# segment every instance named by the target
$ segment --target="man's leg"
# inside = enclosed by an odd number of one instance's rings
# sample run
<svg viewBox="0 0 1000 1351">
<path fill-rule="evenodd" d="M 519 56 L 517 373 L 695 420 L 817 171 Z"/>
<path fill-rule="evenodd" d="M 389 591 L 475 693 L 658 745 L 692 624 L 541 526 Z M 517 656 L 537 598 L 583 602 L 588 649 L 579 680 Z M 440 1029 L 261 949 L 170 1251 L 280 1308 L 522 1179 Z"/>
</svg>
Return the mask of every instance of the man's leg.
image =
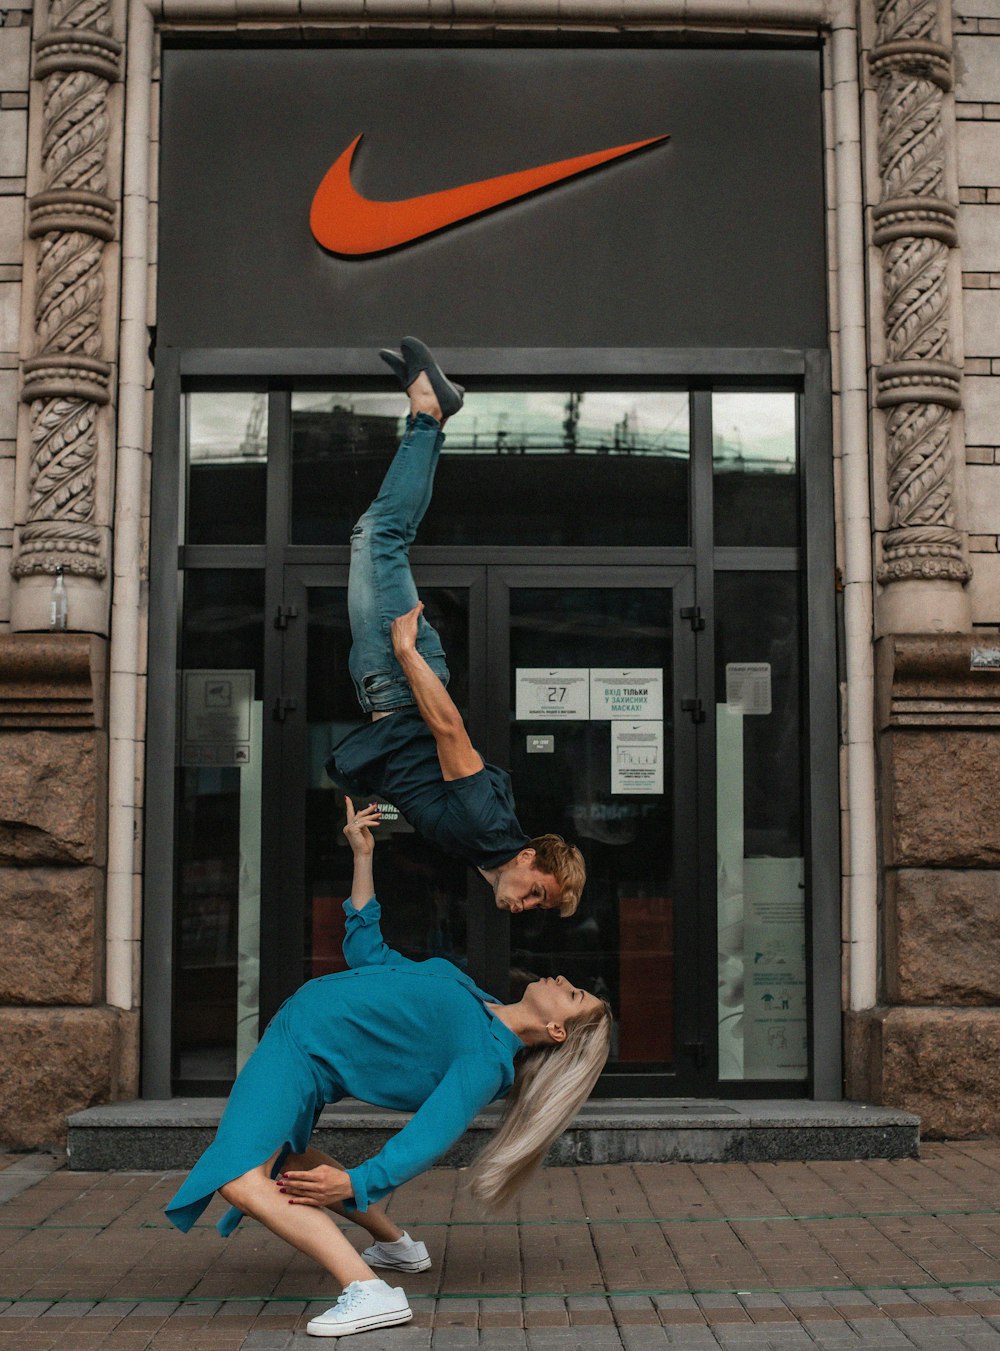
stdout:
<svg viewBox="0 0 1000 1351">
<path fill-rule="evenodd" d="M 443 439 L 439 424 L 411 393 L 411 410 L 406 433 L 380 488 L 378 495 L 352 530 L 348 602 L 352 639 L 349 666 L 362 708 L 367 712 L 385 711 L 414 704 L 406 679 L 394 655 L 390 633 L 392 620 L 416 606 L 418 597 L 409 562 L 409 548 L 431 499 L 434 475 Z M 442 645 L 434 628 L 421 616 L 418 627 L 418 649 L 445 684 L 449 678 Z"/>
</svg>

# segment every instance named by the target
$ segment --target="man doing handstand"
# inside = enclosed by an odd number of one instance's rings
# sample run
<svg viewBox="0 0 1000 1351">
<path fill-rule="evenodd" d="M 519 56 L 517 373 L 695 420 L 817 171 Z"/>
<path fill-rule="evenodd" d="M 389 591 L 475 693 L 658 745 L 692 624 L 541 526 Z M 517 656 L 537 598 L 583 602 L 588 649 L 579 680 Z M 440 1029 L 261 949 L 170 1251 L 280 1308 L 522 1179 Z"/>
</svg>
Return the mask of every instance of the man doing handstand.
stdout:
<svg viewBox="0 0 1000 1351">
<path fill-rule="evenodd" d="M 581 851 L 553 833 L 529 839 L 516 818 L 509 774 L 480 757 L 446 688 L 450 676 L 440 638 L 423 614 L 410 567 L 408 550 L 429 504 L 446 419 L 462 407 L 464 391 L 446 377 L 425 345 L 415 338 L 403 338 L 400 353 L 381 351 L 410 398 L 405 434 L 376 497 L 352 530 L 348 601 L 352 643 L 349 665 L 361 707 L 372 719 L 337 744 L 325 767 L 333 782 L 349 796 L 386 798 L 431 842 L 476 867 L 493 890 L 497 907 L 515 913 L 538 908 L 557 909 L 564 918 L 574 914 L 586 878 Z"/>
</svg>

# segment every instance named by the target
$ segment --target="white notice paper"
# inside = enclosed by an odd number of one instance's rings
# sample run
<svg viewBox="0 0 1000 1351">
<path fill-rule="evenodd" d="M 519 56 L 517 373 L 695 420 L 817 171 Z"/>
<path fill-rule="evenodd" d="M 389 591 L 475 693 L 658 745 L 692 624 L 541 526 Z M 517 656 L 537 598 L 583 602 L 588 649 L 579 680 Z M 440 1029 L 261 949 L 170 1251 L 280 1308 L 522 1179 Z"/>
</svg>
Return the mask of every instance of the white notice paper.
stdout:
<svg viewBox="0 0 1000 1351">
<path fill-rule="evenodd" d="M 520 722 L 536 720 L 589 720 L 589 693 L 588 668 L 516 668 L 516 720 Z"/>
<path fill-rule="evenodd" d="M 744 1075 L 748 1079 L 793 1080 L 805 1078 L 808 1072 L 804 880 L 803 859 L 795 857 L 762 857 L 744 859 L 744 933 L 745 955 Z"/>
<path fill-rule="evenodd" d="M 756 663 L 726 663 L 726 699 L 729 709 L 748 715 L 768 715 L 772 711 L 771 688 L 771 664 L 766 662 Z"/>
<path fill-rule="evenodd" d="M 663 722 L 646 721 L 630 723 L 615 719 L 611 728 L 611 791 L 612 795 L 635 794 L 663 794 Z"/>
<path fill-rule="evenodd" d="M 209 766 L 217 767 L 250 765 L 251 761 L 251 707 L 254 691 L 254 670 L 229 669 L 225 670 L 183 670 L 182 697 L 183 701 L 181 763 L 185 767 Z"/>
<path fill-rule="evenodd" d="M 590 668 L 590 719 L 596 721 L 609 719 L 658 720 L 663 718 L 663 672 L 657 668 L 623 668 L 612 669 Z"/>
</svg>

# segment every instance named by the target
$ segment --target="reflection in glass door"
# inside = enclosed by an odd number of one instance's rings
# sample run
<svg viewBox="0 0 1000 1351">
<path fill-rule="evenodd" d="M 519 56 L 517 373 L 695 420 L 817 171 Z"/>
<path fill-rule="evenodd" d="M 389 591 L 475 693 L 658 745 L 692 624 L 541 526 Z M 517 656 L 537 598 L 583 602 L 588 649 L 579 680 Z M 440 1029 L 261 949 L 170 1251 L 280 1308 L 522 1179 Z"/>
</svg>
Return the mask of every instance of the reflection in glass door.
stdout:
<svg viewBox="0 0 1000 1351">
<path fill-rule="evenodd" d="M 665 589 L 519 588 L 510 592 L 511 764 L 521 818 L 530 834 L 551 827 L 577 843 L 585 853 L 589 871 L 584 903 L 571 919 L 536 911 L 512 923 L 511 950 L 513 963 L 541 975 L 560 974 L 609 1000 L 616 1012 L 615 1060 L 669 1067 L 674 1061 L 673 996 L 673 908 L 676 891 L 672 810 L 673 706 L 671 593 Z"/>
<path fill-rule="evenodd" d="M 677 945 L 686 946 L 695 902 L 690 890 L 690 833 L 678 832 L 678 784 L 693 773 L 691 722 L 686 712 L 678 725 L 679 683 L 693 676 L 693 637 L 687 624 L 677 627 L 678 596 L 670 585 L 587 585 L 618 580 L 621 569 L 599 576 L 595 570 L 573 569 L 564 586 L 514 584 L 528 573 L 519 569 L 491 588 L 494 605 L 506 603 L 509 637 L 508 737 L 510 762 L 521 821 L 530 835 L 553 829 L 579 845 L 587 861 L 588 881 L 578 913 L 568 920 L 538 910 L 510 922 L 510 968 L 521 976 L 561 974 L 610 1000 L 615 1016 L 615 1035 L 608 1073 L 662 1075 L 678 1068 L 675 1018 Z M 547 584 L 552 571 L 534 574 Z"/>
<path fill-rule="evenodd" d="M 415 960 L 444 955 L 501 998 L 518 998 L 527 978 L 559 973 L 609 999 L 616 1017 L 612 1070 L 645 1077 L 646 1090 L 677 1069 L 676 964 L 691 943 L 693 829 L 685 822 L 691 795 L 680 800 L 676 785 L 692 775 L 694 723 L 676 718 L 682 694 L 693 688 L 693 634 L 677 617 L 691 579 L 681 570 L 560 570 L 574 585 L 507 586 L 509 578 L 551 580 L 552 569 L 415 568 L 420 594 L 444 642 L 453 674 L 451 690 L 480 751 L 512 772 L 519 818 L 529 836 L 554 831 L 581 846 L 590 874 L 578 912 L 568 920 L 540 911 L 509 918 L 495 909 L 489 891 L 476 873 L 436 850 L 389 810 L 379 831 L 375 874 L 389 942 Z M 361 720 L 347 666 L 350 642 L 344 569 L 301 569 L 292 589 L 299 617 L 289 630 L 285 684 L 306 694 L 281 734 L 288 739 L 284 818 L 292 843 L 286 880 L 293 905 L 300 876 L 303 905 L 300 980 L 342 969 L 343 901 L 350 891 L 351 862 L 343 837 L 344 807 L 323 769 L 330 748 Z"/>
<path fill-rule="evenodd" d="M 343 969 L 344 900 L 350 893 L 352 865 L 350 852 L 342 833 L 346 818 L 344 803 L 323 769 L 331 748 L 363 719 L 347 666 L 350 642 L 346 586 L 308 586 L 299 593 L 306 596 L 304 848 L 304 922 L 301 979 L 305 980 Z M 466 898 L 468 874 L 464 865 L 432 848 L 388 803 L 377 831 L 376 886 L 387 916 L 386 929 L 393 945 L 417 961 L 440 955 L 464 968 L 467 964 Z M 464 716 L 469 718 L 469 590 L 460 586 L 422 586 L 421 593 L 429 620 L 438 628 L 453 665 L 451 692 Z"/>
<path fill-rule="evenodd" d="M 715 1087 L 716 1047 L 723 1092 L 742 1094 L 765 1082 L 790 1095 L 815 1072 L 829 1097 L 838 1090 L 839 1043 L 836 738 L 832 604 L 824 587 L 833 566 L 827 469 L 825 362 L 806 357 L 805 392 L 794 361 L 768 389 L 742 380 L 749 367 L 691 391 L 631 375 L 586 386 L 563 376 L 511 390 L 488 370 L 467 418 L 450 426 L 432 504 L 413 555 L 418 584 L 451 655 L 454 693 L 480 750 L 512 772 L 521 821 L 529 835 L 555 829 L 583 847 L 591 876 L 577 917 L 507 917 L 494 910 L 480 878 L 427 846 L 401 821 L 384 825 L 378 888 L 394 907 L 392 940 L 414 957 L 447 954 L 501 997 L 527 972 L 565 971 L 611 996 L 618 1023 L 607 1093 L 681 1093 Z M 144 1084 L 150 1092 L 222 1093 L 250 1048 L 257 1009 L 262 1024 L 301 980 L 338 966 L 340 903 L 350 884 L 341 805 L 322 768 L 331 743 L 360 717 L 347 669 L 346 584 L 350 525 L 375 491 L 397 443 L 399 399 L 346 371 L 341 389 L 300 379 L 185 388 L 158 490 L 162 525 L 177 532 L 180 589 L 161 568 L 151 627 L 150 797 L 175 830 L 147 833 L 146 1007 L 172 1006 L 170 1021 L 146 1019 Z M 594 716 L 592 671 L 662 671 L 662 715 L 623 705 L 624 718 Z M 528 704 L 517 671 L 586 672 L 558 698 L 586 690 L 587 717 Z M 251 715 L 250 751 L 223 726 L 222 694 Z M 698 640 L 681 612 L 695 604 L 694 575 L 704 628 Z M 180 390 L 180 371 L 165 357 L 168 392 Z M 699 694 L 705 710 L 682 707 Z"/>
<path fill-rule="evenodd" d="M 255 569 L 202 569 L 186 576 L 184 620 L 179 637 L 179 731 L 176 753 L 174 1005 L 172 1023 L 175 1080 L 184 1092 L 223 1091 L 256 1042 L 259 939 L 264 611 L 264 573 Z"/>
</svg>

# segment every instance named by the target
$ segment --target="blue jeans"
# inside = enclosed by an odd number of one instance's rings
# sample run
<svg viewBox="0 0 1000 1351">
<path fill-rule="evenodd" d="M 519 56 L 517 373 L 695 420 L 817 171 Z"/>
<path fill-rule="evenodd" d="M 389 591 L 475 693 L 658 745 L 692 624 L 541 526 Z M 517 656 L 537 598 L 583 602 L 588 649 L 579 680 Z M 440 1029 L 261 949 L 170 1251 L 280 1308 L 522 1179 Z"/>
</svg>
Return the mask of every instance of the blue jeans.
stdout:
<svg viewBox="0 0 1000 1351">
<path fill-rule="evenodd" d="M 392 620 L 412 609 L 419 601 L 409 562 L 409 547 L 431 500 L 434 475 L 444 437 L 436 420 L 423 412 L 407 419 L 406 432 L 374 501 L 352 529 L 348 603 L 352 640 L 349 668 L 362 709 L 367 713 L 414 706 L 415 701 L 405 675 L 394 654 L 390 633 Z M 421 614 L 418 624 L 417 649 L 446 686 L 449 674 L 441 641 L 435 629 Z"/>
</svg>

